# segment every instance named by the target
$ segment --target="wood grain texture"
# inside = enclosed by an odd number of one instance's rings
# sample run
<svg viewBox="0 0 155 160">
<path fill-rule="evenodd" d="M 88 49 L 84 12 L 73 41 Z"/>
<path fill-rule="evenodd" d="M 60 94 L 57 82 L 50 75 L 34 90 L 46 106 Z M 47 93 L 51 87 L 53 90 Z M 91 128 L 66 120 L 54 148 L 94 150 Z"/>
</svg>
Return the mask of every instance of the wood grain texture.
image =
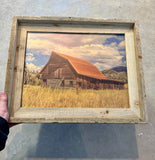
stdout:
<svg viewBox="0 0 155 160">
<path fill-rule="evenodd" d="M 141 106 L 140 112 L 142 121 L 143 121 L 147 122 L 148 120 L 147 114 L 146 101 L 145 84 L 144 76 L 143 67 L 142 56 L 141 43 L 140 39 L 139 26 L 138 22 L 135 22 L 134 27 L 134 35 L 135 45 L 136 59 L 138 79 L 138 87 L 140 103 L 140 108 Z"/>
<path fill-rule="evenodd" d="M 12 98 L 12 88 L 13 76 L 14 70 L 13 72 L 15 57 L 17 42 L 17 32 L 18 26 L 17 17 L 13 17 L 12 26 L 10 40 L 10 45 L 9 49 L 7 67 L 6 78 L 5 83 L 5 87 L 4 91 L 7 93 L 8 97 L 8 107 L 11 113 L 12 108 L 10 108 L 10 106 Z"/>
</svg>

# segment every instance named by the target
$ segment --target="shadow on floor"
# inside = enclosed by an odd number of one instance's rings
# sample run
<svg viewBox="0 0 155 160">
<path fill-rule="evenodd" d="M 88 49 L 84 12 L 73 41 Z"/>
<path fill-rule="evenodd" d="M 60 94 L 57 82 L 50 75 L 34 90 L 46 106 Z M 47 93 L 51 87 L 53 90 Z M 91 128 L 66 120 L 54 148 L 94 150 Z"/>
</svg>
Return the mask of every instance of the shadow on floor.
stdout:
<svg viewBox="0 0 155 160">
<path fill-rule="evenodd" d="M 137 147 L 135 132 L 135 126 L 132 124 L 42 124 L 40 134 L 37 145 L 35 149 L 31 149 L 28 154 L 27 154 L 29 158 L 69 158 L 80 158 L 78 159 L 87 158 L 85 159 L 92 158 L 106 158 L 111 159 L 115 158 L 120 159 L 134 158 L 138 158 L 138 154 Z"/>
</svg>

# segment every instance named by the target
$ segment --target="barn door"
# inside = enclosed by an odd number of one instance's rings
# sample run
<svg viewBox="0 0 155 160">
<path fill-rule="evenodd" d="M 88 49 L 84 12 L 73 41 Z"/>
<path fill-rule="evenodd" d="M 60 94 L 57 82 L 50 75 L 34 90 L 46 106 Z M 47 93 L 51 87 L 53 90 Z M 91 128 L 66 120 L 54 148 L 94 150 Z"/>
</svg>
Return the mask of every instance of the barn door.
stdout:
<svg viewBox="0 0 155 160">
<path fill-rule="evenodd" d="M 61 77 L 61 69 L 59 67 L 58 72 L 58 79 L 62 78 Z"/>
</svg>

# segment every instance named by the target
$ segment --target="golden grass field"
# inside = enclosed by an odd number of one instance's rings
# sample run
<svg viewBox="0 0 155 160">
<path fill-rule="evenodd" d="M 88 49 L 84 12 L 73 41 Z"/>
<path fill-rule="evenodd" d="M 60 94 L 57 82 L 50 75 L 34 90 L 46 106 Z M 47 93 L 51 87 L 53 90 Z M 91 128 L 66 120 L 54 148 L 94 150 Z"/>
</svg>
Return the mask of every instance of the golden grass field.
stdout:
<svg viewBox="0 0 155 160">
<path fill-rule="evenodd" d="M 128 91 L 127 89 L 121 90 L 114 90 L 110 89 L 102 90 L 95 90 L 89 89 L 91 90 L 86 90 L 82 89 L 78 90 L 78 95 L 76 90 L 66 89 L 59 89 L 43 88 L 39 86 L 25 85 L 23 87 L 22 103 L 22 107 L 54 107 L 81 108 L 129 108 Z"/>
</svg>

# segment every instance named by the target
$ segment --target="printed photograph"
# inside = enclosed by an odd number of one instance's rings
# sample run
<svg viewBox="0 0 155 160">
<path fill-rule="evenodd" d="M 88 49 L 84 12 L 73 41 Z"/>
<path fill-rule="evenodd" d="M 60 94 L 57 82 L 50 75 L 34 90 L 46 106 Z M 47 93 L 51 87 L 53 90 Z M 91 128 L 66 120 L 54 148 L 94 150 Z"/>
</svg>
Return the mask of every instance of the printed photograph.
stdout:
<svg viewBox="0 0 155 160">
<path fill-rule="evenodd" d="M 22 107 L 41 107 L 84 108 L 129 108 L 129 98 L 128 91 L 127 72 L 126 59 L 125 38 L 124 34 L 91 34 L 79 33 L 81 34 L 73 33 L 28 33 L 27 38 L 27 43 L 25 57 L 24 75 L 22 95 Z"/>
</svg>

